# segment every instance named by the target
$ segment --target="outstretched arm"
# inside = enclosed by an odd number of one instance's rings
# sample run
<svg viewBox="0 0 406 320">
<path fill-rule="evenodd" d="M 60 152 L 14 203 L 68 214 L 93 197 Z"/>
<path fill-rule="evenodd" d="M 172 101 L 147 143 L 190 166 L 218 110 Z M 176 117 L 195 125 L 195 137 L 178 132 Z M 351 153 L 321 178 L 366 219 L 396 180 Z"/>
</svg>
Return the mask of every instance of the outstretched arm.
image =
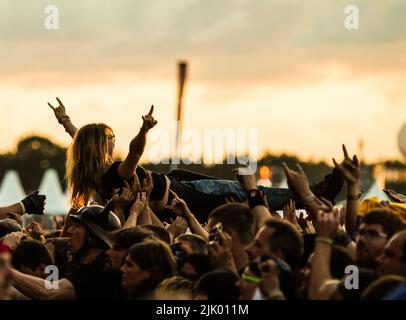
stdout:
<svg viewBox="0 0 406 320">
<path fill-rule="evenodd" d="M 53 300 L 60 299 L 68 300 L 76 299 L 76 294 L 73 286 L 71 282 L 66 279 L 62 279 L 57 281 L 58 289 L 51 289 L 47 288 L 45 280 L 39 278 L 24 274 L 14 269 L 9 268 L 12 285 L 19 291 L 26 296 L 35 299 Z"/>
<path fill-rule="evenodd" d="M 70 119 L 70 117 L 66 114 L 66 110 L 65 107 L 59 98 L 57 96 L 56 100 L 58 101 L 59 105 L 59 106 L 55 108 L 49 102 L 48 104 L 52 109 L 54 112 L 56 118 L 60 124 L 62 124 L 65 129 L 65 130 L 73 139 L 77 131 L 77 129 L 73 124 Z"/>
<path fill-rule="evenodd" d="M 0 207 L 0 219 L 6 218 L 8 213 L 15 213 L 19 215 L 22 215 L 26 213 L 31 214 L 36 214 L 40 215 L 44 213 L 44 209 L 46 197 L 44 195 L 40 195 L 38 191 L 35 191 L 23 199 L 18 203 L 13 204 L 8 206 Z"/>
<path fill-rule="evenodd" d="M 153 118 L 152 114 L 155 106 L 151 106 L 151 109 L 147 115 L 142 117 L 143 121 L 143 124 L 139 132 L 135 138 L 131 142 L 129 148 L 129 152 L 125 160 L 119 165 L 118 170 L 119 175 L 123 178 L 127 180 L 132 178 L 137 165 L 143 153 L 145 148 L 147 135 L 148 131 L 156 125 L 157 121 Z"/>
</svg>

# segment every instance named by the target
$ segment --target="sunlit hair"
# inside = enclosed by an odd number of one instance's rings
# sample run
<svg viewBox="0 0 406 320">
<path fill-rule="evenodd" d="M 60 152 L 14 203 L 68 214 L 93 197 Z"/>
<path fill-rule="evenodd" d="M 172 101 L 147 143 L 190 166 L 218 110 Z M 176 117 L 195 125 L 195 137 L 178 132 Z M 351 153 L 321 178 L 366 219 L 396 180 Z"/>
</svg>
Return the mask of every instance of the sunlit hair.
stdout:
<svg viewBox="0 0 406 320">
<path fill-rule="evenodd" d="M 113 133 L 111 128 L 104 124 L 90 124 L 81 128 L 76 134 L 67 152 L 66 175 L 69 190 L 71 194 L 71 204 L 74 208 L 78 208 L 87 204 L 93 192 L 98 189 L 98 187 L 103 168 L 111 163 L 111 159 L 108 152 L 108 135 Z"/>
</svg>

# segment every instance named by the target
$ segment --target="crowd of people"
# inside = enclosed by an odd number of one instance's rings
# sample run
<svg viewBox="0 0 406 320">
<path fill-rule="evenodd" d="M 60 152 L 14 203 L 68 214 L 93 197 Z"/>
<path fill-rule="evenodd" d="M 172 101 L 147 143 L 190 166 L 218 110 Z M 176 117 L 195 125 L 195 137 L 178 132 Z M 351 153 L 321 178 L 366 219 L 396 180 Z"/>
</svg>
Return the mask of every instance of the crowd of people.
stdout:
<svg viewBox="0 0 406 320">
<path fill-rule="evenodd" d="M 44 231 L 34 222 L 24 227 L 21 216 L 25 214 L 43 215 L 46 198 L 34 191 L 20 202 L 0 208 L 0 300 L 36 299 L 245 300 L 396 300 L 406 299 L 406 196 L 385 189 L 392 202 L 372 202 L 364 209 L 360 187 L 360 163 L 356 155 L 351 158 L 343 145 L 343 161 L 334 161 L 334 170 L 321 183 L 310 185 L 304 170 L 298 164 L 296 169 L 283 165 L 289 189 L 280 189 L 257 186 L 256 174 L 248 168 L 237 168 L 234 181 L 223 180 L 185 170 L 174 170 L 167 174 L 150 171 L 139 165 L 147 142 L 147 134 L 157 123 L 153 115 L 154 107 L 142 119 L 142 127 L 130 143 L 128 153 L 123 161 L 114 161 L 115 136 L 113 129 L 105 124 L 90 124 L 78 129 L 71 121 L 62 102 L 57 98 L 59 106 L 50 105 L 56 118 L 73 140 L 67 152 L 66 178 L 71 196 L 71 207 L 63 224 L 52 231 Z M 338 206 L 335 202 L 342 187 L 346 187 L 346 201 Z"/>
</svg>

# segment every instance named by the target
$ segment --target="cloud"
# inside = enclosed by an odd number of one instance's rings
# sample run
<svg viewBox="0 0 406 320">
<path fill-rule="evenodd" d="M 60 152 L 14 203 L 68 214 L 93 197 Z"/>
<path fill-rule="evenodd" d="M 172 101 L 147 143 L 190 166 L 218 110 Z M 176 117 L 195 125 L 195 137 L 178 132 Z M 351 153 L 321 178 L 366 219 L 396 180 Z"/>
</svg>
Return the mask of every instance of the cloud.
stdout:
<svg viewBox="0 0 406 320">
<path fill-rule="evenodd" d="M 2 69 L 0 80 L 15 81 L 20 77 L 25 85 L 30 85 L 30 81 L 23 81 L 44 74 L 36 84 L 54 85 L 71 83 L 73 78 L 79 84 L 108 81 L 116 74 L 129 74 L 138 77 L 172 79 L 174 74 L 174 63 L 179 59 L 190 60 L 195 80 L 213 84 L 262 83 L 308 82 L 323 79 L 326 73 L 319 69 L 331 63 L 340 64 L 354 73 L 375 73 L 404 70 L 406 65 L 403 55 L 406 37 L 402 13 L 406 8 L 406 4 L 403 0 L 370 1 L 352 1 L 360 7 L 360 30 L 351 32 L 344 28 L 344 11 L 347 1 L 331 1 L 259 0 L 251 1 L 231 0 L 227 1 L 167 0 L 140 1 L 120 0 L 114 2 L 99 0 L 70 1 L 56 0 L 52 2 L 60 9 L 60 29 L 56 31 L 45 30 L 43 23 L 45 17 L 44 10 L 49 1 L 1 0 L 0 35 L 2 39 L 0 58 Z"/>
</svg>

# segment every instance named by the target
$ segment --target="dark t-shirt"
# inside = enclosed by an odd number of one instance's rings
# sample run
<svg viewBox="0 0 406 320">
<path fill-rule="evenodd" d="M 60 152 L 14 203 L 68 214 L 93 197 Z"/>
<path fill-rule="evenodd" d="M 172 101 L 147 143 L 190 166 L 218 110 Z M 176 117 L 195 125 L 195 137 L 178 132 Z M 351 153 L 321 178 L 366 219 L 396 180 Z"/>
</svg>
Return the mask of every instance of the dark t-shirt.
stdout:
<svg viewBox="0 0 406 320">
<path fill-rule="evenodd" d="M 116 161 L 109 167 L 107 171 L 103 174 L 101 179 L 102 183 L 98 192 L 98 193 L 104 203 L 110 200 L 113 195 L 113 189 L 119 189 L 125 187 L 125 179 L 118 174 L 118 168 L 122 161 Z M 126 180 L 131 186 L 132 180 Z"/>
<path fill-rule="evenodd" d="M 106 253 L 102 253 L 95 258 L 91 263 L 87 264 L 76 263 L 74 262 L 68 264 L 66 272 L 66 278 L 73 284 L 77 298 L 82 300 L 95 299 L 119 299 L 123 297 L 121 287 L 121 272 L 112 270 L 108 266 L 106 269 L 107 259 Z"/>
</svg>

